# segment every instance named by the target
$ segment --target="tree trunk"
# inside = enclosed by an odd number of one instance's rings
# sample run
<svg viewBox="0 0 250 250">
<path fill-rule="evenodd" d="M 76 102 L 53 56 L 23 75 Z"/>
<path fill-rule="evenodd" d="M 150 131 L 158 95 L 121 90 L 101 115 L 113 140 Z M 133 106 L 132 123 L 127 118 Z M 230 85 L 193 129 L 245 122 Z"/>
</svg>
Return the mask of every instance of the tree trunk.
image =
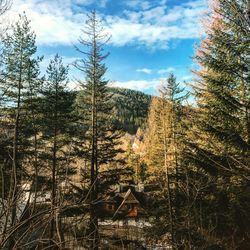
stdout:
<svg viewBox="0 0 250 250">
<path fill-rule="evenodd" d="M 91 240 L 90 244 L 90 248 L 94 250 L 97 250 L 99 247 L 99 236 L 98 219 L 96 213 L 96 208 L 95 203 L 98 197 L 98 179 L 97 181 L 98 173 L 98 162 L 97 155 L 98 147 L 97 142 L 98 144 L 97 137 L 97 121 L 96 98 L 96 46 L 95 35 L 95 31 L 94 29 L 94 33 L 93 44 L 94 44 L 93 55 L 94 64 L 93 71 L 92 94 L 92 115 L 91 119 L 92 119 L 91 125 L 92 127 L 92 139 L 91 143 L 92 148 L 91 157 L 91 179 L 90 206 L 90 240 Z"/>
<path fill-rule="evenodd" d="M 56 191 L 57 185 L 56 181 L 57 163 L 57 135 L 58 131 L 57 116 L 57 112 L 58 94 L 58 90 L 56 85 L 56 95 L 55 106 L 54 121 L 54 125 L 53 144 L 53 150 L 52 148 L 53 153 L 52 172 L 52 184 L 51 203 L 51 219 L 50 232 L 50 236 L 51 244 L 53 245 L 54 234 L 56 227 L 55 223 L 56 209 L 57 202 L 56 201 Z"/>
<path fill-rule="evenodd" d="M 17 213 L 17 198 L 18 190 L 17 192 L 18 184 L 17 170 L 18 166 L 18 155 L 17 157 L 18 151 L 19 130 L 20 117 L 21 101 L 22 76 L 22 72 L 23 56 L 22 51 L 21 49 L 20 60 L 19 76 L 18 83 L 18 93 L 17 100 L 16 115 L 14 125 L 13 149 L 12 162 L 12 172 L 11 177 L 10 192 L 9 190 L 10 196 L 10 200 L 9 204 L 10 204 L 9 208 L 11 208 L 11 226 L 14 227 L 16 223 L 17 217 L 16 219 Z M 10 238 L 10 250 L 14 245 L 15 243 L 14 236 Z"/>
<path fill-rule="evenodd" d="M 165 122 L 166 116 L 166 109 L 165 100 L 163 100 L 163 113 L 164 111 L 163 117 L 163 121 L 164 145 L 164 166 L 166 177 L 167 186 L 168 204 L 168 209 L 170 224 L 170 230 L 171 238 L 172 246 L 174 242 L 173 223 L 173 215 L 172 200 L 170 183 L 168 167 L 167 150 L 167 135 L 166 120 Z"/>
</svg>

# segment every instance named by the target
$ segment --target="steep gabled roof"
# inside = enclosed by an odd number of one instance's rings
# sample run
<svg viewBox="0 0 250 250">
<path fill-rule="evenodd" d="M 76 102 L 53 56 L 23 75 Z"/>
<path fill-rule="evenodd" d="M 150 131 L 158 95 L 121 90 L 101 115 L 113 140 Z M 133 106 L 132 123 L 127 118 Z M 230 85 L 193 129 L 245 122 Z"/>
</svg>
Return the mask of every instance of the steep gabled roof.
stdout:
<svg viewBox="0 0 250 250">
<path fill-rule="evenodd" d="M 124 196 L 124 198 L 122 202 L 116 211 L 114 215 L 114 218 L 118 212 L 124 204 L 140 204 L 140 203 L 133 194 L 131 190 L 132 189 L 129 189 Z"/>
<path fill-rule="evenodd" d="M 129 189 L 124 196 L 124 200 L 123 200 L 122 204 L 127 203 L 135 203 L 139 204 L 139 202 L 134 195 L 131 190 L 132 189 Z"/>
</svg>

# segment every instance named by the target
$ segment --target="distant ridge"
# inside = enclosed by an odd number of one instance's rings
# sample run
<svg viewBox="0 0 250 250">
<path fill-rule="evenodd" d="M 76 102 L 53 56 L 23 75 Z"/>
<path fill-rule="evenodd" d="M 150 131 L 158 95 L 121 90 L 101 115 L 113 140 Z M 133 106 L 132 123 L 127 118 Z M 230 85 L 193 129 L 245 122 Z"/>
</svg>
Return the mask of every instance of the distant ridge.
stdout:
<svg viewBox="0 0 250 250">
<path fill-rule="evenodd" d="M 151 100 L 151 96 L 139 91 L 129 89 L 121 88 L 115 88 L 111 87 L 110 90 L 112 94 L 112 97 L 114 101 L 115 109 L 115 115 L 118 121 L 118 126 L 123 130 L 131 134 L 136 134 L 136 132 L 139 127 L 144 128 L 146 124 L 148 113 L 149 108 Z"/>
</svg>

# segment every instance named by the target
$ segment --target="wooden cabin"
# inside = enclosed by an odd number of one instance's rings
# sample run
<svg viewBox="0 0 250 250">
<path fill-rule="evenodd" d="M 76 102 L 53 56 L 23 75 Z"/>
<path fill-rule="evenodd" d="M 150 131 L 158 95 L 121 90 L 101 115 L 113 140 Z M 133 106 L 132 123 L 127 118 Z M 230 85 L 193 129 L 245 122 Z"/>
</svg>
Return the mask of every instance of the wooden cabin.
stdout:
<svg viewBox="0 0 250 250">
<path fill-rule="evenodd" d="M 115 216 L 119 214 L 123 214 L 127 217 L 136 217 L 138 216 L 138 212 L 141 208 L 140 203 L 136 198 L 132 192 L 131 189 L 128 189 L 128 190 L 125 194 L 123 198 L 123 200 L 117 209 L 114 215 Z"/>
<path fill-rule="evenodd" d="M 107 217 L 118 218 L 116 217 L 123 218 L 134 218 L 143 213 L 144 211 L 139 200 L 137 199 L 133 193 L 133 192 L 130 188 L 125 192 L 117 193 L 113 195 L 109 196 L 102 200 L 100 209 L 101 217 Z"/>
</svg>

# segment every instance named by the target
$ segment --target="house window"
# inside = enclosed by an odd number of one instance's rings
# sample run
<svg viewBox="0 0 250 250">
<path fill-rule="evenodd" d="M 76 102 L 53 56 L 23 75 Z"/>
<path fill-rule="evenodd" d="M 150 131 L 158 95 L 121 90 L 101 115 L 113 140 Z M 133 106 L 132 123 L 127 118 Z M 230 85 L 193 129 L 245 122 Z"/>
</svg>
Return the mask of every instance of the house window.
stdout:
<svg viewBox="0 0 250 250">
<path fill-rule="evenodd" d="M 128 208 L 130 211 L 133 207 L 132 204 L 128 204 Z"/>
</svg>

